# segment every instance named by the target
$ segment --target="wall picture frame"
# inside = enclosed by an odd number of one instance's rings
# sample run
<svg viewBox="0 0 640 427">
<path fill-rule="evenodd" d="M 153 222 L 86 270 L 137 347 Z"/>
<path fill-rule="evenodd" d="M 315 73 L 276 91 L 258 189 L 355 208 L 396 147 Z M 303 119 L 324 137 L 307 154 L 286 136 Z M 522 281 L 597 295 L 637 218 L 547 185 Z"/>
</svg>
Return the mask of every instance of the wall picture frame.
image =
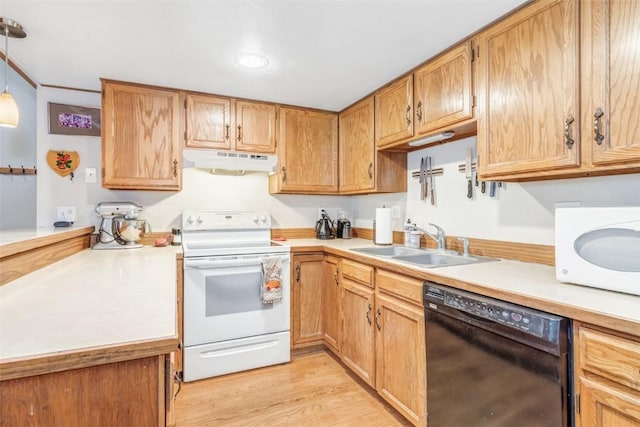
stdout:
<svg viewBox="0 0 640 427">
<path fill-rule="evenodd" d="M 48 102 L 49 116 L 49 134 L 85 136 L 92 136 L 101 137 L 101 128 L 100 109 L 88 107 L 54 103 Z"/>
</svg>

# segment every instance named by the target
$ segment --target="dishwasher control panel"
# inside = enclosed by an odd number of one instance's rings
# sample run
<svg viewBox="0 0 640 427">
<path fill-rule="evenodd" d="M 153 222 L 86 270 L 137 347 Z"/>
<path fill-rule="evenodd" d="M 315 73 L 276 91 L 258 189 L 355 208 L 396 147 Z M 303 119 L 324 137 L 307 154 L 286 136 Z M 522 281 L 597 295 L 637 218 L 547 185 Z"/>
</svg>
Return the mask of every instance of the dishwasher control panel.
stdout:
<svg viewBox="0 0 640 427">
<path fill-rule="evenodd" d="M 424 306 L 433 310 L 440 311 L 442 306 L 449 307 L 480 318 L 526 332 L 531 335 L 547 340 L 555 340 L 559 332 L 559 324 L 562 318 L 554 315 L 503 301 L 429 282 L 425 282 L 424 289 Z"/>
</svg>

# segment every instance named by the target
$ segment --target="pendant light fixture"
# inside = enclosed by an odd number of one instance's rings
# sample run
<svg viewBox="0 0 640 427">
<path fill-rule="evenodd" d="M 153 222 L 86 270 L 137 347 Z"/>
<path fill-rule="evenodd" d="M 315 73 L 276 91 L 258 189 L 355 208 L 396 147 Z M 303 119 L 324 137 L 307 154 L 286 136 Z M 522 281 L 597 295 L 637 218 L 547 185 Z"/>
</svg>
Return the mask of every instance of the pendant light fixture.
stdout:
<svg viewBox="0 0 640 427">
<path fill-rule="evenodd" d="M 8 48 L 8 41 L 9 37 L 18 38 L 25 38 L 26 34 L 20 24 L 8 18 L 0 17 L 0 32 L 5 38 L 5 47 L 4 54 L 5 58 L 4 69 L 4 80 L 5 86 L 4 91 L 0 96 L 0 126 L 7 127 L 11 127 L 15 128 L 18 124 L 19 118 L 19 111 L 16 102 L 8 90 L 8 76 L 7 71 L 9 59 Z"/>
</svg>

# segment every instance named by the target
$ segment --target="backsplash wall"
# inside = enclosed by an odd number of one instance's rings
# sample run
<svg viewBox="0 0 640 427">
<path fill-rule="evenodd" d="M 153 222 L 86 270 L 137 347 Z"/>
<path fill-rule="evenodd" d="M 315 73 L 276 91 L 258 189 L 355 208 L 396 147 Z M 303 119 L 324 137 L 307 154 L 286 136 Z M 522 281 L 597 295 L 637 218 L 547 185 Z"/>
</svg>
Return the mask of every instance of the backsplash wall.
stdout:
<svg viewBox="0 0 640 427">
<path fill-rule="evenodd" d="M 495 198 L 489 198 L 489 185 L 483 195 L 478 187 L 473 188 L 473 199 L 466 198 L 467 182 L 464 173 L 458 171 L 458 165 L 465 162 L 466 149 L 471 146 L 475 160 L 476 150 L 476 137 L 461 140 L 409 153 L 408 160 L 408 175 L 419 169 L 421 157 L 431 155 L 433 162 L 433 168 L 444 168 L 444 174 L 434 178 L 436 191 L 436 206 L 420 200 L 418 180 L 408 176 L 408 190 L 406 194 L 358 196 L 352 201 L 352 209 L 356 218 L 356 225 L 370 227 L 376 207 L 398 205 L 402 207 L 402 221 L 395 220 L 395 229 L 400 230 L 407 217 L 419 226 L 427 227 L 429 222 L 439 225 L 450 235 L 488 239 L 554 245 L 554 211 L 556 202 L 579 201 L 584 206 L 611 205 L 640 205 L 640 174 L 635 174 L 520 183 L 505 183 L 502 188 L 497 189 Z"/>
</svg>

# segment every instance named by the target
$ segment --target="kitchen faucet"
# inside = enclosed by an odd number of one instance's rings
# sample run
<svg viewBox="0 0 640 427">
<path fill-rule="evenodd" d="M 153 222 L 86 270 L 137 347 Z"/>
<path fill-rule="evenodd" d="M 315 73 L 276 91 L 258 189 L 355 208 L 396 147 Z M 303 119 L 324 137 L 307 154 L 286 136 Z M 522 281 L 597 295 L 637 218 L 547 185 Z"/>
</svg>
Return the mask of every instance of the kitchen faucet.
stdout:
<svg viewBox="0 0 640 427">
<path fill-rule="evenodd" d="M 434 227 L 437 231 L 435 236 L 424 229 L 421 228 L 414 224 L 407 224 L 405 228 L 408 230 L 415 230 L 419 231 L 436 242 L 437 244 L 437 248 L 441 250 L 445 250 L 446 248 L 445 234 L 444 230 L 440 227 L 430 222 L 429 225 Z"/>
</svg>

